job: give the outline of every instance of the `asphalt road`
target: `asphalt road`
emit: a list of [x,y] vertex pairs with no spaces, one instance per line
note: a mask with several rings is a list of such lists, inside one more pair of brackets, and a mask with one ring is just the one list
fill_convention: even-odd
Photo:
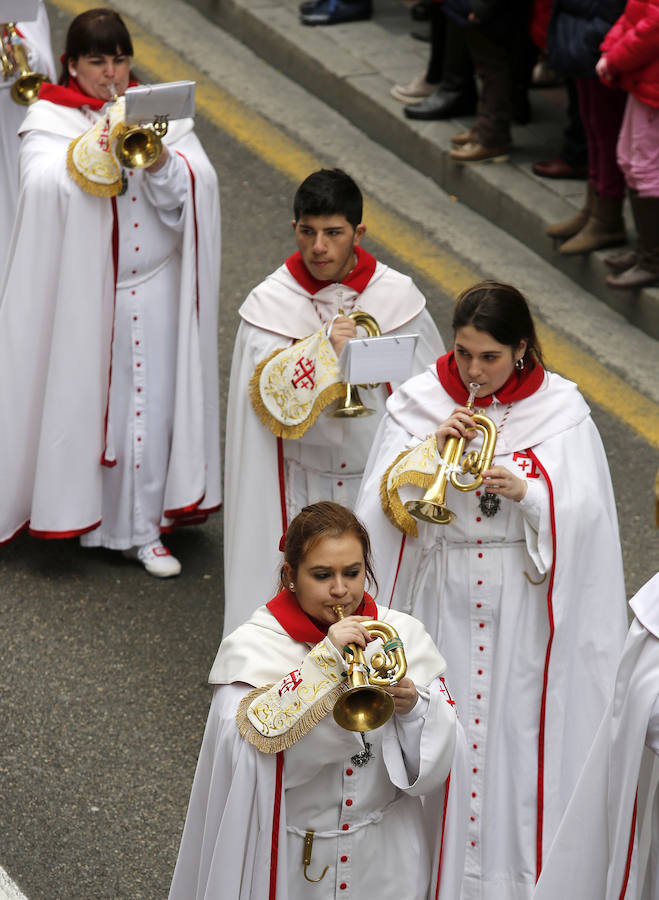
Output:
[[[115,552],[81,549],[76,541],[37,541],[25,536],[0,549],[0,627],[4,674],[0,682],[0,810],[0,862],[30,900],[81,900],[163,898],[167,895],[210,695],[205,680],[218,645],[222,624],[221,520],[218,516],[207,524],[173,533],[167,541],[184,566],[180,578],[161,582]],[[218,337],[221,357],[222,394],[225,399],[237,309],[250,287],[275,268],[291,250],[291,200],[295,185],[223,131],[200,116],[197,130],[221,178],[223,227],[222,318]],[[593,409],[609,458],[617,497],[629,596],[659,568],[659,557],[650,486],[657,463],[657,450],[612,414]],[[427,278],[405,267],[427,295],[442,334],[450,335],[450,298]],[[70,16],[49,3],[54,49],[58,55]],[[386,262],[402,267],[389,251],[367,240],[365,246]]]

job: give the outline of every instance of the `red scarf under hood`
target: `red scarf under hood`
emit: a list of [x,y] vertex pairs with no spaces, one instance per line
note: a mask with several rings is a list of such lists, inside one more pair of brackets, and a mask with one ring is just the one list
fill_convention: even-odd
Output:
[[[357,264],[341,283],[361,294],[367,286],[375,270],[377,259],[357,245],[354,249],[357,260]],[[293,278],[312,296],[333,282],[329,281],[321,281],[312,276],[305,265],[300,252],[298,251],[285,260],[285,264]]]
[[[493,394],[480,398],[475,398],[475,407],[486,407],[492,404],[494,396],[501,403],[505,404],[525,399],[537,391],[544,381],[545,369],[533,360],[529,360],[522,370],[515,368],[503,386]],[[464,405],[467,401],[469,392],[463,383],[459,373],[454,350],[437,359],[436,367],[439,380],[442,386],[457,404]]]
[[[108,101],[92,97],[82,92],[76,79],[71,77],[67,86],[43,82],[39,91],[38,98],[66,107],[75,108],[86,106],[99,111]],[[137,81],[130,81],[129,87],[137,86]]]
[[[284,589],[279,594],[266,604],[267,608],[282,626],[292,639],[316,645],[326,637],[327,627],[322,626],[315,622],[302,610],[297,601],[295,594],[288,589]],[[372,619],[377,620],[377,607],[373,599],[369,594],[365,593],[362,602],[353,614],[358,615],[365,615]]]

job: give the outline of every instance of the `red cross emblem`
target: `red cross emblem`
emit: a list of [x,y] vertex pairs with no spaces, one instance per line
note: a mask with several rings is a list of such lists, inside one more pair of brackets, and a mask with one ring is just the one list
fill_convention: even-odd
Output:
[[281,686],[278,690],[279,696],[288,691],[294,691],[302,682],[301,672],[299,668],[286,675],[282,680]]
[[440,678],[440,689],[447,703],[452,706],[455,706],[455,702],[452,698],[446,686],[444,678]]
[[294,376],[291,380],[292,385],[296,388],[302,388],[313,389],[315,385],[314,377],[315,373],[315,362],[307,358],[301,357],[296,364]]
[[[527,478],[540,478],[540,473],[536,466],[535,461],[532,460],[527,453],[521,452],[515,452],[513,455],[513,461],[517,462],[518,467],[522,469],[522,471]],[[530,471],[526,471],[529,466],[530,466]]]

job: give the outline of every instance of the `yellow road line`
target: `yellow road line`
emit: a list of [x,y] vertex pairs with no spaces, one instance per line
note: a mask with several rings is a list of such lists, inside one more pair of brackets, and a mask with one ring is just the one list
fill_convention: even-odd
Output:
[[[153,37],[134,20],[122,13],[133,39],[136,61],[158,81],[191,79],[197,82],[196,97],[197,111],[296,185],[323,163],[262,116],[247,108],[183,58]],[[644,438],[651,445],[659,449],[659,405],[654,403],[546,324],[538,321],[538,331],[545,357],[551,368],[577,383],[581,391],[590,401],[620,420]],[[431,280],[443,292],[453,296],[466,286],[480,280],[480,274],[466,266],[372,197],[365,196],[365,217],[371,237],[402,261]],[[54,5],[73,16],[90,8],[90,3],[83,0],[53,0]]]

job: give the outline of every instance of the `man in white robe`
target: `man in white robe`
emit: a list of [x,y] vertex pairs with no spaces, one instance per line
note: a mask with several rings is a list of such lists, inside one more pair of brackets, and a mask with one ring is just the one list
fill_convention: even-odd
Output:
[[260,605],[263,597],[273,595],[277,581],[277,541],[301,507],[325,498],[349,507],[354,506],[367,456],[392,385],[386,384],[362,392],[363,403],[376,411],[369,417],[354,419],[331,418],[327,409],[303,435],[293,440],[277,437],[263,425],[249,400],[249,385],[257,366],[278,349],[286,348],[324,327],[338,357],[347,338],[357,335],[354,323],[347,315],[357,309],[371,314],[385,335],[419,334],[412,371],[416,374],[443,352],[443,342],[426,308],[425,299],[410,278],[375,260],[359,246],[366,229],[361,222],[362,196],[352,178],[339,170],[320,170],[305,180],[296,194],[293,226],[299,250],[249,294],[240,310],[241,321],[235,342],[229,390],[226,437],[224,558],[225,564],[225,606],[224,635],[232,631]]
[[[16,102],[9,93],[16,80],[15,75],[5,79],[0,78],[0,196],[2,196],[2,214],[0,218],[0,278],[4,265],[13,227],[18,195],[18,158],[20,143],[18,132],[26,112],[26,107]],[[28,61],[32,71],[45,75],[52,81],[55,77],[55,70],[50,41],[50,31],[46,8],[40,0],[37,19],[32,22],[16,22],[16,29],[28,52]]]
[[[73,140],[89,132],[106,115],[102,102],[80,91],[71,68],[69,86],[44,85],[21,128],[20,191],[15,233],[0,300],[0,417],[4,432],[0,445],[0,477],[4,486],[0,516],[0,544],[25,529],[42,538],[84,536],[83,544],[135,552],[149,573],[164,577],[180,572],[180,565],[160,542],[160,534],[179,524],[200,522],[220,507],[219,406],[216,347],[220,243],[217,177],[194,132],[192,119],[172,122],[165,140],[167,161],[157,171],[125,170],[125,190],[117,197],[95,196],[82,190],[67,171],[67,154]],[[45,234],[50,238],[35,245],[34,235]]]

